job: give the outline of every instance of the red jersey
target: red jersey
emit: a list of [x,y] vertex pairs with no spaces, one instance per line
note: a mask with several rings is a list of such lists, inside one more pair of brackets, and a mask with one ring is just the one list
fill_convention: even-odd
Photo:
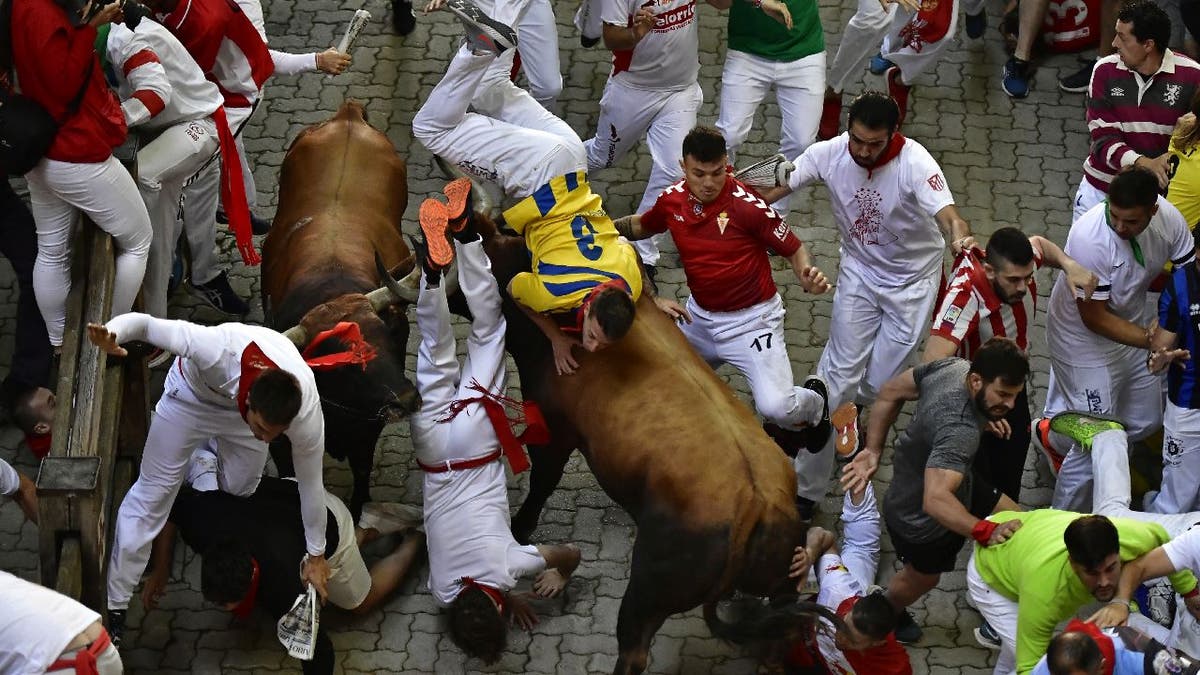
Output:
[[[106,161],[113,148],[125,141],[127,131],[121,106],[108,86],[94,49],[96,30],[87,25],[77,28],[72,25],[65,11],[51,0],[23,0],[12,4],[12,47],[14,66],[20,87],[24,94],[44,107],[61,125],[47,153],[48,159],[76,163],[95,163]],[[93,62],[88,84],[76,114],[66,117],[68,107],[82,88],[89,62]]]
[[[934,315],[931,334],[940,336],[959,345],[957,355],[970,360],[982,344],[992,337],[1006,337],[1014,340],[1020,349],[1029,350],[1028,328],[1033,319],[1037,302],[1037,290],[1036,281],[1031,282],[1027,292],[1021,300],[1011,304],[1002,301],[996,293],[983,268],[984,256],[980,249],[973,249],[968,253],[960,254],[956,259],[952,281],[943,292]],[[1042,255],[1035,249],[1035,270],[1042,266]]]
[[777,293],[767,249],[789,258],[802,244],[781,217],[751,188],[727,175],[724,190],[711,204],[702,204],[690,191],[683,180],[671,185],[661,194],[652,208],[640,217],[641,229],[652,234],[670,231],[679,252],[689,287],[697,304],[705,310],[719,312],[735,311],[769,300]]

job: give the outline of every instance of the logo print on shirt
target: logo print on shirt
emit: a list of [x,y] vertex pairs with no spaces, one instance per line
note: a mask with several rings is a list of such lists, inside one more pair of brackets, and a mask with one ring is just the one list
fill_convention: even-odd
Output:
[[1124,96],[1124,92],[1123,88],[1119,87],[1113,87],[1110,91],[1110,97],[1120,97]]
[[944,179],[940,173],[935,173],[928,178],[927,182],[931,189],[935,191],[941,191],[946,188]]
[[1089,410],[1094,413],[1103,413],[1104,411],[1103,400],[1098,389],[1085,389],[1085,396]]
[[883,214],[879,207],[882,200],[882,194],[877,190],[867,187],[859,187],[854,196],[854,200],[858,205],[861,215],[850,225],[849,236],[858,241],[860,245],[888,245],[899,239],[882,225]]
[[914,15],[912,19],[902,27],[899,33],[899,38],[902,46],[908,47],[918,54],[922,52],[926,43],[923,33],[929,22],[918,13]]
[[1163,99],[1166,105],[1173,106],[1177,104],[1181,95],[1181,84],[1167,84]]
[[716,220],[720,234],[724,235],[723,234],[726,228],[729,223],[729,218],[727,212],[722,212],[717,216]]
[[703,205],[698,202],[693,204],[693,209],[694,215],[699,216],[703,213]]

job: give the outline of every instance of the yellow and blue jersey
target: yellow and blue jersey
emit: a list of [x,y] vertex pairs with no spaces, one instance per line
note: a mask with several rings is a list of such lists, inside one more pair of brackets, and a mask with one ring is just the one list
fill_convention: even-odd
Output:
[[1168,171],[1170,182],[1165,198],[1178,208],[1187,221],[1190,228],[1195,229],[1200,219],[1200,146],[1194,146],[1185,150],[1181,150],[1175,146],[1175,139],[1172,139],[1169,148],[1170,155]]
[[503,215],[508,225],[523,236],[532,259],[532,271],[519,273],[510,283],[510,292],[514,299],[538,312],[556,312],[569,311],[579,307],[594,287],[617,278],[627,283],[635,302],[642,292],[641,272],[636,253],[630,244],[620,240],[617,230],[603,208],[601,198],[590,190],[584,171],[553,178],[528,197],[505,211]]

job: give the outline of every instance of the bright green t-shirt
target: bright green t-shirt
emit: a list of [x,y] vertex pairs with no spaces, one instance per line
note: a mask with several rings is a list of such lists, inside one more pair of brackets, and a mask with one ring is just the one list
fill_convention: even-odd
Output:
[[824,37],[816,0],[784,0],[793,19],[793,28],[790,30],[747,0],[734,0],[729,12],[728,35],[728,48],[775,61],[784,62],[794,61],[825,51]]
[[[1016,644],[1017,672],[1022,675],[1030,672],[1045,653],[1057,625],[1094,599],[1070,566],[1063,535],[1068,525],[1081,515],[1073,512],[1045,509],[1025,512],[998,512],[989,519],[999,523],[1018,518],[1023,524],[1009,540],[999,545],[986,547],[975,544],[975,562],[978,573],[991,588],[1019,605]],[[1119,533],[1121,561],[1126,562],[1138,557],[1169,541],[1170,537],[1162,525],[1124,518],[1111,518]],[[1190,571],[1182,570],[1169,576],[1176,592],[1185,593],[1197,587],[1196,579]]]

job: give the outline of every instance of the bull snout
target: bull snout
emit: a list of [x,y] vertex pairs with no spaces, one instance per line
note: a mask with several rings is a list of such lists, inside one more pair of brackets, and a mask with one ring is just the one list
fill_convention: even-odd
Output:
[[367,123],[367,113],[362,103],[352,99],[347,99],[342,105],[332,119],[336,120],[357,121]]

